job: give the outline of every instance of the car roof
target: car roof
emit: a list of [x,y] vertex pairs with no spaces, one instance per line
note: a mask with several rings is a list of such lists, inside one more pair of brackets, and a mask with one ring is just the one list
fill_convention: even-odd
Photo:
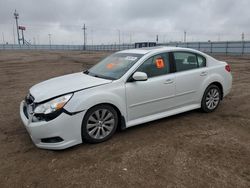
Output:
[[140,48],[125,50],[118,52],[119,53],[131,53],[140,54],[144,55],[151,52],[153,53],[156,52],[160,52],[158,53],[162,52],[175,51],[181,50],[179,51],[184,51],[193,52],[197,53],[197,52],[202,54],[205,55],[205,54],[199,51],[193,49],[187,48],[178,47],[164,46],[158,46],[154,47]]

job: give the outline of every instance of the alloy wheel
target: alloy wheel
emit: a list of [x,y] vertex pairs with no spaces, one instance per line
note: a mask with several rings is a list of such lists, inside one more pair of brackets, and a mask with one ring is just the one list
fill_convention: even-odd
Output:
[[220,99],[220,95],[218,90],[219,89],[213,88],[207,92],[206,101],[206,105],[209,110],[213,110],[218,106]]
[[87,127],[86,125],[88,135],[92,138],[97,139],[102,139],[106,137],[111,133],[115,126],[115,118],[113,113],[107,109],[99,109],[95,111],[89,116],[89,117],[87,121]]

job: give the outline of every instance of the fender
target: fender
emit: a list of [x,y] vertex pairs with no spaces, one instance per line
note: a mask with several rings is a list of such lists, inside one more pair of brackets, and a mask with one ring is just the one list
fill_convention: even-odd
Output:
[[201,101],[205,91],[209,85],[215,82],[217,82],[221,84],[223,89],[223,94],[224,92],[224,78],[220,75],[217,73],[211,73],[211,71],[209,71],[209,77],[208,75],[207,79],[205,79],[202,85],[200,99],[200,103]]
[[98,105],[98,104],[107,103],[111,104],[117,107],[124,118],[127,119],[126,104],[125,88],[123,84],[119,82],[115,83],[114,81],[113,83],[81,91],[74,93],[74,97],[66,104],[64,108],[68,111],[72,113],[80,111],[86,111],[92,107]]

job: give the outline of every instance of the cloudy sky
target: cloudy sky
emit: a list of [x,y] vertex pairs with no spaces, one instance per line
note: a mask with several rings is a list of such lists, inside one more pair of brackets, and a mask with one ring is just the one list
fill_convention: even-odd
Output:
[[[41,44],[49,44],[49,39],[48,34],[51,34],[52,44],[83,44],[83,32],[82,28],[84,23],[87,25],[87,44],[110,44],[119,42],[119,32],[120,34],[120,43],[132,43],[138,41],[156,41],[156,35],[159,35],[159,42],[178,41],[183,41],[184,31],[187,31],[187,41],[205,41],[209,40],[214,41],[237,40],[241,40],[241,34],[245,32],[245,40],[250,40],[250,0],[187,0],[183,1],[171,0],[39,0],[0,0],[0,21],[1,43],[5,42],[14,43],[14,33],[16,35],[15,22],[13,14],[16,8],[20,16],[19,23],[27,28],[25,35],[26,40],[32,43]],[[16,36],[15,41],[17,42]]]

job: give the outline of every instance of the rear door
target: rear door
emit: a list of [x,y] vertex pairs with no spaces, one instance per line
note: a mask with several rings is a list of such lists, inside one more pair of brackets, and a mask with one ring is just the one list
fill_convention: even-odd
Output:
[[202,56],[198,54],[190,52],[182,51],[178,52],[173,52],[172,51],[171,56],[175,64],[176,74],[175,83],[176,81],[176,88],[175,92],[176,98],[175,96],[176,107],[180,107],[185,106],[191,104],[196,104],[200,102],[200,93],[202,86],[202,84],[208,75],[208,71],[206,65],[206,59]]

